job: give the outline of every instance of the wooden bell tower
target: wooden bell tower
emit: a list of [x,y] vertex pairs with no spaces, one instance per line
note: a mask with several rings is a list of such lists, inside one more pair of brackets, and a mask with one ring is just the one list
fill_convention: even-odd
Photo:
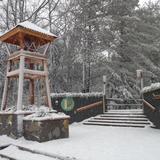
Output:
[[[7,46],[7,50],[8,54],[7,66],[7,70],[4,87],[3,94],[2,102],[1,106],[1,110],[5,110],[7,106],[8,88],[8,84],[9,86],[10,79],[18,79],[17,97],[16,108],[18,110],[22,110],[23,100],[22,98],[24,93],[24,81],[26,78],[29,82],[29,102],[32,106],[35,102],[35,80],[41,80],[41,79],[45,82],[46,104],[49,107],[51,107],[50,88],[49,86],[48,73],[47,58],[46,53],[50,43],[55,40],[57,36],[39,27],[34,24],[27,21],[20,23],[12,29],[7,32],[0,37],[0,41],[18,46],[19,46],[19,50],[11,54]],[[47,46],[42,54],[37,51],[39,47],[44,45],[47,44]],[[12,67],[15,66],[17,67]]]

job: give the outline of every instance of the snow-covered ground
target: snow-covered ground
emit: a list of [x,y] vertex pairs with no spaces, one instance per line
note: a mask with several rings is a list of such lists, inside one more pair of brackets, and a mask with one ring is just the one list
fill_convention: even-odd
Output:
[[[28,141],[23,138],[17,139],[19,140],[14,140],[6,136],[0,136],[0,146],[8,143],[12,143],[20,145],[41,151],[44,151],[50,153],[57,154],[63,156],[75,157],[79,160],[153,160],[160,160],[160,130],[156,129],[148,128],[125,128],[98,126],[87,126],[80,124],[72,124],[70,127],[70,138],[66,139],[55,140],[47,142],[41,143],[36,142]],[[30,158],[26,156],[27,160]]]

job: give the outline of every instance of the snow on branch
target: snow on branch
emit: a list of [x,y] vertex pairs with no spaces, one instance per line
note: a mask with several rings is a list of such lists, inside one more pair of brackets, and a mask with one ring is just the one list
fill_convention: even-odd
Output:
[[144,87],[142,90],[142,93],[146,93],[149,92],[160,89],[160,83],[152,83],[151,86]]
[[103,96],[103,93],[102,92],[98,92],[86,93],[71,93],[67,92],[69,93],[51,93],[51,97],[99,97]]

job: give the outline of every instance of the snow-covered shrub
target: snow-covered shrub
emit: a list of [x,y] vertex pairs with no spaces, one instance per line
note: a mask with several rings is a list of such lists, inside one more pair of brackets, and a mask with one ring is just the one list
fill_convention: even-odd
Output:
[[68,93],[51,93],[51,97],[99,97],[103,96],[103,93],[102,92],[98,92],[84,93],[72,93],[66,92]]
[[155,90],[160,89],[160,83],[153,83],[149,86],[145,87],[142,89],[142,93],[145,93],[150,92]]

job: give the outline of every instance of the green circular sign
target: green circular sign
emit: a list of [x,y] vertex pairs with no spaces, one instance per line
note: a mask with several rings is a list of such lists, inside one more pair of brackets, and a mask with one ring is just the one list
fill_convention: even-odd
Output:
[[73,98],[69,97],[65,98],[61,101],[61,108],[65,111],[72,111],[74,107],[75,103],[74,105],[74,101]]

